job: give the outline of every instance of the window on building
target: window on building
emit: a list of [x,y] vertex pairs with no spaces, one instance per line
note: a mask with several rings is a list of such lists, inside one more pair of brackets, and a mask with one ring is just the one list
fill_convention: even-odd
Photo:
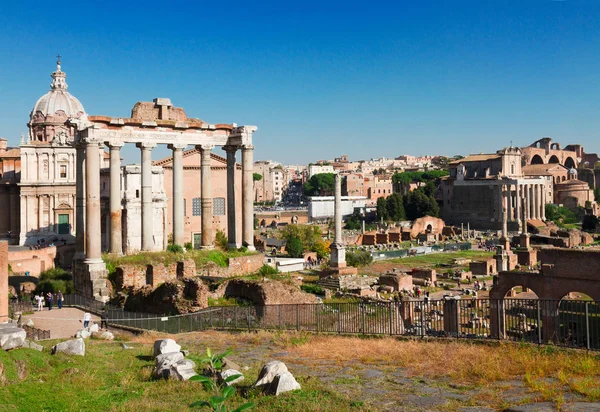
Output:
[[222,216],[226,214],[225,202],[225,198],[214,198],[213,201],[213,215],[216,216]]
[[201,198],[193,198],[192,201],[192,216],[201,216]]
[[140,190],[138,189],[136,189],[136,198],[139,198],[140,196]]
[[60,165],[60,178],[67,178],[67,166],[65,165]]

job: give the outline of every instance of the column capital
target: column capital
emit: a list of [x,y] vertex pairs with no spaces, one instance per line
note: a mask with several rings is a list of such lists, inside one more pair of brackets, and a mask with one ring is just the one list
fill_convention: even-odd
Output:
[[126,144],[123,142],[105,142],[105,145],[109,147],[112,150],[118,150]]
[[197,150],[204,151],[211,151],[215,146],[212,144],[200,144],[195,146]]
[[150,150],[156,147],[158,145],[154,142],[144,142],[146,141],[142,142],[136,143],[136,147],[137,147],[143,150],[145,149]]
[[251,150],[255,149],[254,148],[254,145],[250,144],[244,144],[242,147],[242,149],[246,151]]
[[172,150],[185,150],[188,145],[185,143],[174,143],[172,144],[168,144],[167,147]]
[[228,153],[233,152],[231,153],[235,153],[239,148],[239,146],[237,145],[225,145],[221,148]]
[[85,145],[83,146],[95,145],[99,145],[104,144],[101,140],[95,137],[91,137],[89,136],[81,139],[81,142]]

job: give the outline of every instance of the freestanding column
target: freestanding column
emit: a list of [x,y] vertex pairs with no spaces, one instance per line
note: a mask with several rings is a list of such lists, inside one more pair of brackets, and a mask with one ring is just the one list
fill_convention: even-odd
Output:
[[38,195],[38,232],[42,233],[43,229],[43,213],[44,205],[43,198],[45,198],[41,195]]
[[210,153],[214,146],[210,145],[198,145],[197,148],[200,152],[201,156],[201,222],[202,238],[201,249],[212,249],[214,239],[212,223],[213,215],[213,205],[211,183]]
[[243,229],[242,233],[243,237],[243,245],[247,247],[250,250],[256,250],[253,243],[254,237],[254,233],[253,229],[254,225],[253,202],[253,153],[254,145],[244,145],[242,149],[242,165],[243,169],[242,180],[242,197]]
[[542,197],[541,214],[541,218],[544,222],[546,219],[545,213],[546,197],[546,186],[544,183],[542,186]]
[[173,222],[172,226],[173,230],[173,243],[182,246],[184,245],[184,196],[183,161],[183,151],[188,145],[181,143],[179,144],[171,144],[167,146],[173,151],[173,180],[172,184],[173,190],[172,198],[173,204]]
[[142,215],[142,238],[141,247],[142,251],[150,251],[154,249],[153,230],[153,206],[152,183],[152,170],[151,155],[152,149],[157,145],[154,143],[141,142],[136,145],[141,149],[141,193]]
[[520,191],[520,187],[518,183],[515,186],[515,219],[518,225],[518,230],[520,231],[521,222],[520,209],[521,198]]
[[507,188],[507,210],[508,214],[507,221],[511,222],[512,220],[513,222],[513,207],[512,202],[513,204],[512,198],[513,200],[512,191],[512,185],[508,183]]
[[83,143],[78,143],[76,150],[76,211],[75,222],[76,228],[75,232],[76,238],[76,251],[74,259],[76,260],[85,258],[85,245],[86,241],[85,228],[85,218],[86,212],[85,205],[86,199],[85,182],[86,178],[85,155],[85,149]]
[[341,188],[341,177],[338,172],[335,176],[335,188],[334,209],[335,231],[335,237],[334,242],[338,244],[342,244],[342,211]]
[[235,181],[236,161],[236,156],[237,146],[231,145],[227,145],[223,147],[227,154],[227,208],[228,242],[228,248],[237,248],[238,246],[237,242],[236,223]]
[[95,263],[101,260],[101,218],[100,195],[100,181],[99,142],[91,139],[86,139],[86,158],[85,162],[86,166],[86,227],[85,231],[86,237],[86,262]]
[[110,227],[110,252],[118,255],[122,254],[122,226],[121,195],[121,166],[120,149],[123,145],[123,143],[112,143],[110,146]]

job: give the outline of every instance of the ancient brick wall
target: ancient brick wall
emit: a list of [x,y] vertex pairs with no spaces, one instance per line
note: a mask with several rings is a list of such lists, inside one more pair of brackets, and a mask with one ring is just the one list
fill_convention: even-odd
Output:
[[29,272],[29,276],[39,277],[42,272],[49,269],[54,268],[54,260],[56,256],[56,246],[35,250],[27,250],[11,251],[8,255],[8,261],[14,273],[22,273]]
[[433,283],[437,280],[436,272],[434,269],[420,268],[414,268],[411,274],[413,278],[428,280]]
[[412,276],[407,274],[393,273],[388,273],[380,276],[379,280],[379,284],[383,286],[390,286],[394,288],[394,291],[400,291],[403,289],[412,290],[413,286],[413,280]]
[[0,323],[4,323],[8,321],[8,241],[0,241]]

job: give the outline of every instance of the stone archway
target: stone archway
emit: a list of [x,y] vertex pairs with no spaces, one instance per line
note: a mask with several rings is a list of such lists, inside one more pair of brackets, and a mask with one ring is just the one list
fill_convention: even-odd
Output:
[[537,154],[532,157],[530,164],[534,165],[537,164],[544,164],[544,162],[543,158],[539,155],[538,156]]
[[555,164],[560,164],[560,160],[559,159],[556,155],[552,155],[549,160],[548,163]]
[[569,169],[576,168],[576,164],[572,157],[568,157],[565,159],[564,166]]
[[570,346],[585,347],[596,349],[600,348],[600,343],[595,335],[595,331],[597,322],[596,320],[600,314],[600,305],[593,301],[592,297],[584,293],[573,291],[566,294],[557,304],[557,315],[556,329],[557,339],[559,343],[566,344]]

